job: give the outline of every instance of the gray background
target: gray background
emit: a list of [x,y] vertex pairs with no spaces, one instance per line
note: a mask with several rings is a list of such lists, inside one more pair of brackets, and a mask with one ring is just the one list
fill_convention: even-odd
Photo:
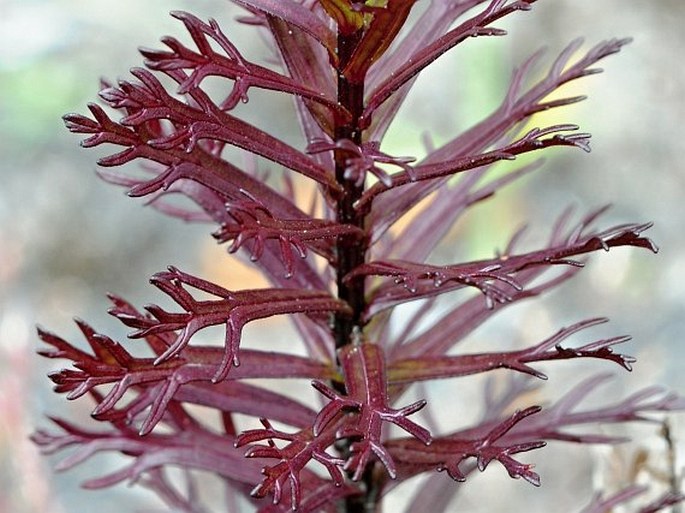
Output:
[[[159,298],[146,283],[149,276],[171,263],[196,274],[239,280],[236,269],[227,269],[223,250],[214,245],[205,226],[190,226],[162,217],[94,176],[96,152],[78,149],[78,138],[65,131],[59,116],[70,111],[85,112],[85,103],[94,99],[100,76],[125,77],[129,67],[140,64],[136,46],[156,46],[161,34],[185,35],[180,24],[165,14],[175,8],[222,20],[227,33],[252,58],[266,55],[257,41],[230,21],[237,11],[226,1],[97,0],[0,0],[0,513],[119,512],[160,508],[151,495],[124,486],[101,492],[81,491],[76,484],[88,474],[88,467],[57,476],[49,468],[55,462],[39,456],[26,437],[37,426],[45,426],[44,413],[87,418],[87,405],[69,404],[51,392],[45,373],[56,367],[34,355],[38,342],[33,330],[36,322],[72,340],[78,339],[71,318],[76,315],[120,339],[127,332],[106,315],[105,291],[115,291],[139,305]],[[608,389],[616,394],[656,382],[684,391],[683,339],[685,331],[685,215],[683,207],[685,175],[682,157],[682,122],[685,117],[685,70],[681,63],[685,42],[685,3],[679,0],[542,0],[532,10],[499,24],[512,34],[506,39],[474,39],[439,61],[417,84],[417,91],[402,114],[402,130],[393,130],[387,148],[402,155],[420,151],[420,134],[429,124],[438,143],[497,106],[513,66],[544,44],[550,59],[572,39],[585,35],[588,45],[613,36],[633,36],[636,40],[620,54],[602,63],[607,73],[587,79],[569,89],[570,94],[590,94],[590,100],[554,115],[551,122],[574,122],[593,134],[593,154],[554,149],[544,170],[500,195],[494,204],[477,208],[458,230],[460,256],[483,256],[502,246],[508,235],[527,219],[533,234],[544,235],[548,220],[572,202],[581,211],[611,202],[615,205],[604,222],[655,221],[650,234],[661,248],[658,256],[623,249],[598,257],[575,281],[545,299],[516,309],[474,336],[479,340],[497,336],[500,342],[532,343],[573,322],[600,314],[613,318],[608,333],[635,335],[627,351],[640,359],[628,382],[621,380]],[[556,511],[578,511],[590,496],[593,485],[613,486],[628,474],[636,448],[583,450],[553,446],[546,455],[533,456],[545,481],[542,492],[508,479],[495,464],[484,476],[475,476],[453,511],[544,511],[552,494]],[[256,120],[267,120],[274,131],[291,129],[280,120],[292,111],[287,99],[249,103]],[[638,443],[655,462],[663,461],[663,445],[654,427],[637,431]],[[578,367],[550,366],[549,391],[577,381]],[[682,416],[673,418],[681,454],[685,445]],[[548,464],[554,458],[565,462],[574,456],[575,465]],[[117,462],[103,457],[92,468]],[[644,471],[638,479],[654,480],[654,475]]]

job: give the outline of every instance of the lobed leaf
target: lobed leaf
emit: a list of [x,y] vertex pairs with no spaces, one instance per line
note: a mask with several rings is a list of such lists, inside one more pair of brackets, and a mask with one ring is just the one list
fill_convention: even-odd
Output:
[[507,0],[492,0],[484,11],[453,29],[430,44],[425,46],[405,60],[402,66],[390,73],[385,80],[370,94],[360,121],[364,129],[370,125],[374,111],[404,85],[439,57],[458,44],[470,37],[501,35],[505,35],[506,31],[500,29],[488,28],[490,24],[512,12],[519,10],[530,10],[530,5],[537,0],[515,1],[507,4]]
[[249,240],[254,240],[251,258],[252,262],[258,260],[264,252],[264,244],[267,239],[278,240],[287,276],[293,276],[293,248],[302,259],[307,256],[307,249],[312,249],[329,260],[333,261],[333,245],[338,236],[351,235],[361,239],[364,235],[360,229],[351,225],[345,225],[326,220],[313,218],[301,219],[277,219],[266,205],[245,191],[243,191],[244,199],[226,202],[227,212],[231,220],[223,223],[219,230],[213,234],[216,240],[221,243],[233,240],[228,252],[234,253]]
[[[122,119],[121,124],[143,130],[148,124],[162,119],[170,121],[175,127],[170,133],[160,133],[158,137],[146,140],[147,145],[160,150],[180,149],[189,153],[203,138],[229,144],[266,158],[304,175],[336,191],[340,188],[327,171],[319,166],[306,155],[278,139],[240,119],[220,110],[204,92],[197,88],[193,89],[188,93],[199,106],[193,106],[170,96],[156,77],[146,69],[134,68],[131,73],[141,82],[119,81],[119,88],[109,88],[101,91],[100,96],[114,108],[126,108],[130,113]],[[183,70],[165,70],[168,75],[180,84],[188,78]],[[110,165],[120,165],[118,160]]]
[[504,284],[509,290],[521,292],[523,286],[516,278],[517,274],[528,269],[561,265],[583,267],[583,262],[571,258],[602,249],[606,251],[613,247],[626,246],[642,247],[655,253],[659,250],[649,238],[642,236],[643,232],[651,227],[651,223],[641,224],[624,224],[599,232],[582,233],[588,223],[583,223],[577,231],[571,233],[567,239],[545,249],[516,255],[504,254],[493,259],[476,261],[464,264],[441,266],[398,261],[385,261],[363,264],[347,275],[346,280],[360,279],[367,275],[391,276],[395,279],[393,285],[381,285],[373,293],[368,307],[373,311],[393,306],[402,302],[431,296],[471,285],[481,290],[485,296],[488,308],[492,308],[497,303],[512,302],[513,295],[495,284]]
[[[190,75],[179,85],[178,94],[184,94],[200,87],[205,77],[218,76],[233,80],[234,84],[230,94],[220,106],[221,110],[232,110],[240,101],[247,103],[249,87],[254,87],[293,94],[321,104],[327,107],[341,120],[349,118],[349,114],[333,99],[325,94],[307,87],[300,82],[262,66],[247,61],[221,30],[217,22],[211,18],[207,24],[193,15],[182,11],[174,11],[170,14],[184,23],[199,51],[192,51],[174,38],[166,37],[161,40],[172,51],[161,51],[144,49],[140,51],[146,59],[145,63],[148,68],[164,72],[176,70],[190,70]],[[213,49],[210,40],[218,44],[223,51],[224,56]]]
[[335,35],[325,23],[317,16],[304,6],[292,1],[272,0],[232,0],[233,2],[261,15],[273,17],[283,21],[289,25],[302,31],[312,37],[327,50],[332,59],[335,57],[336,39]]
[[355,416],[351,417],[337,430],[338,438],[353,438],[350,458],[345,462],[344,469],[352,472],[352,479],[356,481],[361,478],[372,456],[378,457],[392,479],[396,477],[395,465],[382,440],[382,432],[383,422],[391,422],[406,431],[426,445],[431,444],[432,438],[428,430],[407,419],[407,417],[423,408],[427,402],[422,400],[399,409],[390,408],[388,397],[388,383],[386,378],[385,357],[381,347],[376,344],[363,343],[355,346],[345,346],[339,350],[339,360],[342,367],[346,394],[342,395],[320,381],[312,383],[317,390],[330,399],[329,403],[321,409],[313,426],[313,431],[315,435],[322,431],[344,411],[355,412]]
[[[148,434],[165,414],[171,400],[213,407],[221,411],[260,416],[268,412],[273,419],[297,426],[308,425],[315,416],[315,412],[279,394],[267,391],[253,385],[238,383],[233,380],[257,378],[303,378],[330,379],[337,378],[337,374],[331,366],[293,355],[251,350],[242,351],[243,365],[233,373],[229,381],[211,386],[205,384],[215,375],[217,363],[224,355],[220,348],[206,347],[187,348],[181,356],[156,365],[155,358],[134,357],[115,341],[96,332],[80,320],[79,326],[95,355],[91,355],[76,348],[56,335],[40,330],[39,337],[53,349],[40,350],[40,354],[49,358],[66,358],[73,362],[75,369],[64,369],[49,375],[58,393],[67,393],[67,399],[74,400],[102,385],[114,384],[93,410],[92,415],[101,420],[123,419],[130,424],[142,412],[149,410],[139,429],[141,434]],[[139,394],[121,410],[114,409],[130,390]],[[169,346],[150,337],[148,341],[159,355]],[[123,303],[117,315],[126,316]]]
[[412,183],[445,177],[486,166],[502,160],[514,160],[518,155],[554,146],[570,146],[577,147],[589,152],[589,143],[590,135],[586,133],[570,134],[563,134],[559,132],[578,130],[578,126],[566,124],[551,126],[543,129],[537,128],[531,130],[518,140],[504,147],[477,155],[470,155],[445,162],[419,165],[407,170],[391,175],[386,181],[375,184],[365,192],[355,206],[359,210],[366,213],[372,208],[372,204],[376,197],[383,193],[398,187]]
[[62,431],[57,433],[44,430],[37,431],[31,438],[43,451],[49,454],[60,452],[67,448],[75,446],[75,450],[58,464],[57,469],[61,471],[71,469],[101,452],[111,452],[120,453],[132,459],[130,463],[119,469],[99,477],[91,478],[82,484],[86,489],[98,489],[126,481],[133,483],[142,478],[148,473],[166,465],[210,471],[234,483],[241,484],[255,483],[259,475],[259,466],[252,462],[246,462],[241,451],[235,449],[230,442],[231,437],[211,433],[194,423],[186,424],[181,429],[177,423],[170,434],[151,434],[141,438],[135,431],[119,425],[113,430],[105,432],[87,431],[59,418],[50,418]]
[[[433,164],[457,159],[483,151],[492,145],[501,142],[504,136],[522,122],[538,112],[581,101],[585,97],[579,96],[548,102],[544,101],[551,93],[563,85],[577,79],[600,72],[601,69],[591,67],[600,60],[619,51],[624,46],[629,43],[631,39],[611,39],[598,44],[573,63],[569,62],[579,47],[581,41],[574,42],[562,52],[543,79],[523,91],[525,80],[540,57],[540,52],[536,53],[514,72],[510,87],[502,103],[490,116],[440,147],[430,152],[420,164]],[[445,184],[447,177],[415,184],[408,184],[403,194],[387,195],[378,198],[374,204],[369,221],[374,241],[412,207]],[[451,202],[452,196],[445,194],[441,196],[442,202]]]
[[[408,331],[401,337],[385,335],[386,343],[392,346],[392,358],[413,358],[419,356],[436,356],[445,354],[460,341],[489,318],[499,312],[501,308],[522,300],[535,297],[565,282],[576,274],[582,268],[569,266],[562,272],[545,279],[543,275],[549,267],[539,266],[525,269],[516,274],[516,281],[524,287],[522,291],[510,290],[511,302],[490,304],[476,296],[457,304],[435,320],[434,324],[418,334]],[[589,214],[575,226],[568,228],[571,213],[568,209],[553,226],[547,247],[563,245],[588,229],[596,219],[605,209],[600,209]],[[515,253],[526,227],[515,232],[501,255],[509,255]],[[431,296],[417,313],[429,308],[438,296]],[[381,316],[387,317],[387,313],[380,312]],[[416,317],[412,322],[417,322],[421,317]],[[384,336],[382,331],[375,336]],[[372,309],[368,314],[375,314]]]
[[[465,481],[466,475],[460,468],[460,464],[470,458],[475,458],[479,470],[484,471],[493,460],[499,461],[512,478],[522,478],[536,486],[540,484],[539,475],[532,470],[533,465],[520,463],[513,455],[543,447],[545,442],[538,440],[519,443],[509,443],[505,437],[518,423],[526,424],[525,419],[540,412],[540,407],[530,407],[523,410],[519,410],[484,433],[479,433],[475,438],[471,437],[473,433],[460,432],[447,436],[434,439],[432,444],[428,446],[418,444],[416,440],[408,439],[389,440],[386,444],[388,450],[394,459],[415,473],[436,469],[440,471],[446,471],[454,481]],[[477,431],[483,431],[480,426]]]
[[599,340],[576,348],[564,347],[560,345],[563,340],[581,330],[606,322],[609,319],[599,318],[580,322],[560,330],[554,335],[538,344],[521,350],[506,352],[493,352],[453,356],[430,356],[396,360],[389,363],[388,376],[389,382],[394,384],[462,376],[503,368],[517,371],[542,379],[547,379],[547,375],[528,365],[533,362],[580,358],[591,358],[602,359],[616,362],[627,370],[631,370],[631,364],[636,360],[631,357],[613,352],[612,346],[629,341],[630,337],[622,336]]
[[[290,505],[293,510],[298,510],[302,497],[302,483],[305,467],[310,461],[315,460],[326,468],[336,487],[342,487],[344,480],[341,468],[343,461],[328,454],[326,450],[335,440],[334,430],[325,430],[316,434],[309,428],[292,434],[274,429],[267,419],[261,419],[264,429],[247,430],[236,439],[235,446],[239,447],[267,439],[268,445],[252,445],[244,455],[248,458],[264,458],[280,460],[274,465],[263,467],[261,472],[265,476],[250,494],[255,497],[263,497],[272,493],[274,505],[280,503],[287,482],[290,489]],[[282,449],[277,447],[273,440],[282,440],[288,442]]]
[[[172,344],[155,361],[156,366],[175,357],[188,345],[194,333],[210,326],[225,325],[224,355],[212,379],[216,382],[225,379],[232,364],[237,367],[240,363],[238,353],[241,332],[244,325],[252,321],[277,315],[297,313],[313,313],[348,312],[348,307],[343,302],[330,296],[327,292],[293,289],[260,289],[231,291],[212,283],[182,272],[171,266],[168,271],[155,274],[150,281],[183,308],[184,312],[171,313],[156,305],[149,305],[144,308],[152,315],[146,319],[133,319],[128,316],[119,317],[123,323],[138,329],[129,336],[137,338],[180,330]],[[216,296],[217,300],[197,300],[187,291],[186,286]]]
[[[161,132],[152,132],[147,126],[136,131],[132,128],[113,122],[101,107],[91,103],[89,107],[94,116],[94,120],[75,114],[65,116],[65,123],[72,132],[94,134],[82,143],[86,147],[96,146],[105,142],[128,147],[127,149],[100,160],[100,164],[108,167],[122,165],[136,158],[145,158],[163,165],[162,171],[151,170],[155,175],[151,180],[124,179],[111,175],[105,176],[108,180],[130,188],[130,195],[138,197],[171,191],[173,186],[181,187],[181,191],[207,210],[208,204],[207,192],[194,190],[191,185],[182,183],[188,180],[201,184],[217,194],[223,196],[223,201],[240,196],[240,189],[266,201],[277,214],[297,218],[306,216],[295,205],[260,181],[249,175],[230,163],[206,152],[201,147],[196,147],[190,152],[180,149],[155,149],[147,143]],[[214,218],[217,214],[217,209],[209,213]],[[221,219],[223,208],[218,213]]]

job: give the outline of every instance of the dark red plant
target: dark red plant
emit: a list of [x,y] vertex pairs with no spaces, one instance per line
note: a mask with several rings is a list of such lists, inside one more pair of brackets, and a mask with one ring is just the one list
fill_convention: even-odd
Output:
[[[556,145],[589,150],[589,136],[570,123],[522,130],[536,113],[582,101],[582,96],[547,99],[561,85],[601,71],[596,63],[627,45],[628,39],[611,39],[582,52],[582,41],[572,42],[536,81],[531,71],[542,59],[540,52],[516,69],[501,105],[489,117],[420,158],[390,155],[383,146],[384,136],[420,72],[443,54],[472,37],[506,35],[493,25],[505,16],[524,15],[536,0],[366,0],[233,0],[250,12],[243,22],[268,35],[281,69],[249,62],[214,20],[204,21],[186,12],[173,12],[194,41],[189,47],[173,37],[163,37],[164,50],[142,49],[146,67],[133,69],[133,80],[104,85],[99,96],[108,108],[89,104],[91,115],[69,114],[63,118],[69,131],[86,136],[81,146],[114,145],[118,150],[97,162],[106,169],[142,159],[146,164],[144,176],[102,172],[104,177],[172,217],[215,224],[215,239],[262,272],[271,287],[236,291],[172,267],[153,276],[150,282],[176,304],[170,309],[148,304],[142,311],[114,295],[110,312],[149,348],[147,357],[135,356],[121,344],[77,320],[91,351],[84,351],[48,331],[39,330],[45,357],[71,360],[73,367],[51,374],[57,393],[94,400],[93,419],[106,429],[88,429],[55,417],[56,432],[40,430],[32,438],[48,452],[74,449],[59,466],[67,470],[101,451],[120,452],[129,460],[121,470],[87,480],[85,487],[97,488],[134,480],[154,490],[174,511],[205,512],[199,498],[185,494],[167,474],[167,467],[209,471],[222,478],[233,494],[243,494],[258,512],[376,512],[397,484],[419,474],[443,471],[459,483],[496,460],[510,476],[539,486],[541,478],[527,460],[533,460],[548,440],[589,444],[622,441],[595,429],[596,424],[652,420],[648,413],[683,409],[684,398],[652,388],[590,408],[581,404],[607,377],[602,374],[571,388],[555,405],[520,407],[533,378],[547,379],[538,362],[584,358],[611,361],[630,371],[634,359],[615,350],[630,337],[620,336],[574,344],[570,336],[607,321],[601,317],[580,321],[525,349],[469,354],[454,348],[476,328],[506,307],[563,284],[583,268],[587,254],[624,245],[658,251],[644,233],[651,224],[633,223],[597,229],[603,208],[575,220],[568,210],[551,227],[547,246],[534,251],[520,249],[521,231],[493,258],[449,265],[430,264],[430,256],[467,209],[539,167],[537,161],[492,177],[494,164]],[[432,409],[430,399],[406,400],[405,393],[418,382],[482,373],[498,368],[518,372],[503,392],[487,392],[481,419],[471,426],[431,432],[418,412]],[[234,115],[234,109],[256,88],[287,94],[294,99],[305,142],[298,148]],[[245,324],[276,315],[289,315],[308,356],[240,347]],[[404,511],[445,511],[459,485],[449,480],[437,480],[418,491]],[[254,379],[307,379],[321,397],[317,404],[306,404],[264,386]],[[261,158],[284,170],[280,183],[225,157],[227,145]],[[643,492],[632,486],[617,494],[589,499],[584,513],[605,513]],[[222,347],[199,345],[193,336],[212,325],[223,329]],[[219,411],[223,428],[213,429],[191,405],[199,405]],[[655,512],[683,500],[675,491],[639,511]],[[295,190],[316,184],[314,207],[297,204]],[[397,330],[398,305],[411,301],[421,305],[407,318]],[[207,77],[224,79],[224,97],[205,91]],[[175,194],[191,199],[196,208],[179,207]],[[447,294],[460,289],[472,289],[476,294]]]

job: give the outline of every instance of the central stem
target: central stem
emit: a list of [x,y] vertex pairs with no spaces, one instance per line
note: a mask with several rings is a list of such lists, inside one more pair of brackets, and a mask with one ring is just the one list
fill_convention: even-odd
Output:
[[[364,279],[358,279],[347,282],[343,279],[348,273],[364,262],[367,248],[365,240],[361,242],[355,236],[340,236],[337,242],[337,281],[338,297],[349,305],[352,311],[351,315],[336,315],[334,332],[336,348],[340,348],[352,343],[361,335],[362,325],[362,314],[365,308],[365,300]],[[335,141],[349,140],[359,147],[362,143],[362,131],[359,127],[359,119],[364,109],[364,82],[352,82],[340,71],[337,83],[337,100],[351,115],[349,122],[336,124],[334,135]],[[343,151],[335,151],[335,172],[337,182],[343,186],[343,192],[338,202],[336,215],[338,223],[352,225],[364,230],[364,216],[354,208],[355,202],[359,200],[364,190],[363,181],[357,186],[356,177],[346,178],[346,172],[348,155]],[[374,484],[372,465],[363,472],[361,487],[361,494],[349,497],[340,505],[342,513],[372,513],[376,510],[377,488]],[[338,34],[338,46],[339,70],[343,70],[351,57],[362,35],[362,29],[350,35]],[[349,456],[351,441],[346,439],[337,447],[343,455]],[[344,385],[333,383],[340,392],[344,392]]]
[[[356,332],[361,329],[361,317],[365,306],[364,291],[364,279],[344,282],[344,276],[365,261],[366,242],[360,244],[358,239],[353,236],[340,236],[337,243],[337,279],[338,297],[352,308],[352,316],[337,315],[335,325],[335,337],[337,349],[351,343]],[[363,111],[364,83],[352,83],[341,72],[338,77],[338,102],[351,113],[351,118],[347,123],[336,124],[334,136],[336,141],[348,139],[358,146],[362,144],[362,132],[359,128],[359,119]],[[364,184],[357,185],[354,179],[350,180],[345,177],[348,155],[343,151],[335,151],[335,170],[337,182],[343,186],[343,193],[337,205],[337,221],[342,224],[352,225],[364,230],[364,219],[353,206],[361,196],[364,189]],[[347,36],[341,34],[338,38],[339,69],[343,70],[361,36],[361,31]]]

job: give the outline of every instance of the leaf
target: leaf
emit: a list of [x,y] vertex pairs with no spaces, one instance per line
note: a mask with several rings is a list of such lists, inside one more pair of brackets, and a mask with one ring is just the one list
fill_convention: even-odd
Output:
[[[548,266],[533,266],[516,273],[516,281],[525,288],[519,292],[512,288],[510,292],[511,302],[491,304],[476,297],[469,298],[451,308],[420,334],[411,336],[393,351],[392,358],[443,355],[492,316],[498,313],[502,307],[511,305],[519,301],[536,297],[564,283],[575,275],[582,268],[574,266],[569,266],[561,272],[546,278],[543,276],[549,268]],[[602,208],[589,213],[575,226],[569,226],[571,210],[567,209],[554,224],[547,244],[548,248],[565,245],[587,231],[606,208]],[[515,232],[500,255],[511,255],[517,252],[518,246],[525,231],[525,227]],[[369,310],[369,315],[374,314],[374,309],[382,310],[384,305],[380,302]]]
[[[509,90],[500,106],[488,117],[428,154],[420,164],[432,164],[459,159],[467,155],[478,154],[494,144],[501,143],[503,137],[522,122],[538,112],[581,101],[585,97],[577,96],[551,102],[544,101],[550,94],[563,85],[583,77],[597,73],[602,70],[592,67],[600,60],[619,51],[624,46],[629,43],[631,39],[611,39],[598,44],[573,63],[568,62],[578,48],[579,42],[572,43],[552,65],[546,76],[524,90],[523,86],[535,63],[540,58],[541,52],[536,53],[514,72]],[[403,194],[392,194],[379,197],[374,203],[374,207],[369,219],[369,224],[374,240],[413,206],[433,192],[445,185],[446,178],[406,185]],[[443,201],[450,201],[449,195],[445,195]]]
[[543,129],[537,128],[531,130],[518,140],[504,147],[477,155],[470,155],[444,162],[419,165],[407,170],[392,175],[384,182],[377,183],[367,190],[355,205],[358,210],[365,213],[370,211],[372,202],[382,193],[407,184],[449,176],[489,165],[502,160],[514,160],[518,155],[554,146],[573,146],[589,152],[589,143],[590,135],[586,133],[570,134],[563,134],[559,132],[574,131],[580,128],[575,125],[566,124],[551,126]]
[[367,22],[362,35],[351,56],[346,63],[342,73],[350,83],[363,83],[366,74],[369,69],[386,51],[397,36],[404,25],[416,0],[387,1],[383,7],[367,8],[370,13],[370,21]]
[[56,433],[45,430],[39,430],[30,437],[45,453],[52,454],[76,445],[75,450],[58,464],[58,470],[67,470],[80,464],[100,452],[120,453],[133,459],[120,469],[98,477],[92,477],[82,485],[89,489],[97,489],[114,485],[126,481],[133,483],[140,479],[149,471],[153,471],[165,465],[210,471],[240,485],[254,483],[259,477],[259,466],[252,462],[246,462],[241,451],[236,450],[230,442],[231,437],[213,434],[194,423],[189,423],[182,429],[175,425],[169,434],[151,434],[144,437],[125,427],[121,427],[105,432],[95,432],[82,429],[69,422],[56,418],[50,418],[63,432]]
[[[169,190],[181,180],[191,180],[203,185],[226,198],[240,196],[240,189],[266,201],[277,214],[297,218],[306,216],[295,205],[260,181],[249,175],[230,163],[207,153],[199,146],[188,152],[182,149],[155,149],[147,143],[155,136],[141,129],[136,132],[132,127],[126,127],[111,120],[101,107],[91,103],[89,107],[94,116],[94,120],[75,114],[64,116],[65,122],[71,132],[94,134],[82,143],[86,148],[106,143],[110,143],[128,147],[125,150],[100,160],[100,164],[108,167],[122,165],[136,158],[145,158],[164,165],[163,170],[155,173],[155,177],[149,180],[126,180],[107,178],[131,188],[130,195],[138,197]],[[206,193],[191,192],[191,185],[182,185],[182,192],[193,199],[201,206],[206,207]]]
[[[320,91],[327,97],[337,97],[337,82],[330,64],[330,55],[308,37],[305,32],[277,18],[270,16],[266,20],[279,49],[283,64],[292,78],[299,83],[304,84],[310,89]],[[295,100],[300,110],[306,109],[315,122],[321,132],[333,136],[336,122],[329,109],[324,108],[318,103],[299,97]],[[301,113],[300,118],[301,124],[305,124]]]
[[[310,428],[293,434],[274,429],[267,419],[260,419],[265,429],[256,429],[243,432],[236,440],[236,448],[264,440],[268,440],[268,445],[252,445],[244,455],[248,458],[266,458],[280,460],[274,465],[262,467],[263,480],[251,492],[252,497],[264,497],[268,494],[273,494],[273,501],[276,505],[281,502],[286,483],[290,486],[290,505],[293,510],[297,510],[302,498],[301,475],[310,461],[314,460],[321,464],[325,467],[336,486],[341,487],[345,481],[340,467],[343,461],[328,454],[326,450],[335,440],[334,429],[314,434]],[[282,440],[288,442],[282,449],[275,445],[274,440]]]
[[647,490],[647,488],[643,486],[631,485],[605,498],[602,493],[597,493],[589,505],[584,508],[580,513],[610,513],[614,507],[628,502],[637,496],[644,494]]
[[492,0],[484,11],[453,29],[430,44],[423,47],[414,54],[408,57],[400,67],[389,74],[385,80],[370,94],[360,121],[363,128],[370,126],[373,112],[406,83],[414,77],[440,56],[469,37],[503,35],[507,33],[501,29],[487,28],[491,23],[516,10],[529,10],[531,5],[535,0],[516,1],[507,5],[507,0]]
[[[102,91],[101,95],[113,108],[129,108],[129,114],[122,119],[121,123],[126,126],[137,127],[141,130],[150,122],[162,119],[169,120],[174,126],[174,130],[169,133],[161,133],[159,137],[146,140],[146,144],[155,149],[166,150],[177,148],[189,153],[203,138],[230,144],[247,151],[266,158],[311,178],[335,191],[341,189],[329,173],[306,155],[278,139],[240,119],[223,111],[213,103],[209,96],[196,87],[187,93],[197,102],[198,107],[192,106],[170,96],[156,77],[146,69],[134,68],[131,72],[140,82],[119,81],[119,88],[112,88]],[[181,84],[188,78],[182,70],[167,71],[168,75]]]
[[370,307],[377,311],[380,305],[385,308],[410,300],[423,298],[469,286],[477,287],[485,295],[488,308],[492,308],[497,303],[511,302],[513,298],[509,291],[522,291],[522,284],[516,280],[517,274],[527,269],[561,265],[583,267],[583,262],[570,258],[602,249],[606,251],[613,247],[632,246],[644,248],[656,253],[659,249],[649,238],[642,236],[643,232],[651,227],[652,223],[619,225],[600,232],[583,233],[594,216],[592,215],[565,239],[545,249],[519,254],[505,254],[492,259],[460,264],[443,266],[397,261],[372,262],[359,266],[346,276],[346,280],[360,279],[368,275],[390,276],[394,278],[393,285],[382,285],[373,292]]
[[[457,345],[476,329],[492,317],[500,312],[502,308],[515,304],[516,302],[534,298],[564,283],[575,275],[579,268],[571,268],[558,275],[535,283],[535,285],[513,294],[511,302],[495,305],[492,309],[478,296],[470,298],[450,309],[423,332],[410,337],[393,351],[392,359],[445,355],[451,349]],[[527,284],[540,277],[541,272],[533,270],[527,270],[520,278],[521,282]]]
[[431,470],[446,471],[454,481],[465,481],[467,475],[459,469],[461,462],[475,457],[479,471],[484,471],[492,461],[497,460],[502,464],[512,478],[522,478],[536,486],[540,485],[540,477],[532,470],[533,465],[521,463],[512,457],[514,455],[543,447],[545,442],[538,440],[519,443],[510,443],[504,440],[505,435],[525,419],[540,412],[540,407],[530,407],[523,410],[518,410],[511,416],[497,424],[488,431],[471,439],[465,432],[434,439],[431,445],[423,446],[410,439],[389,440],[386,445],[390,453],[398,462],[413,468],[413,472]]
[[[238,351],[241,332],[244,325],[254,320],[290,313],[324,313],[337,312],[344,313],[349,310],[347,305],[324,292],[293,289],[260,289],[232,291],[182,272],[171,266],[168,271],[155,274],[150,281],[183,308],[183,313],[171,313],[154,304],[145,307],[152,317],[146,320],[121,318],[123,323],[138,329],[129,336],[137,338],[180,330],[174,341],[162,355],[158,356],[154,363],[158,365],[175,357],[185,348],[195,333],[209,326],[225,325],[224,356],[212,379],[215,383],[226,378],[231,365],[240,366]],[[186,285],[219,298],[214,300],[197,300],[185,289]]]
[[612,347],[630,340],[630,337],[622,336],[599,340],[576,348],[564,347],[560,345],[563,340],[581,330],[606,322],[609,319],[597,318],[577,323],[567,328],[560,329],[557,333],[538,344],[518,351],[481,353],[455,356],[421,357],[393,361],[389,364],[388,379],[392,384],[462,376],[503,368],[514,370],[543,379],[547,379],[546,375],[530,366],[532,362],[579,358],[598,358],[616,362],[627,370],[631,370],[631,364],[636,360],[631,357],[613,352]]
[[[512,439],[523,440],[536,436],[548,440],[558,440],[577,443],[615,443],[627,441],[625,437],[619,437],[591,431],[584,433],[578,431],[577,426],[589,425],[596,428],[598,423],[650,422],[657,420],[646,414],[658,412],[681,411],[685,409],[685,397],[658,387],[647,387],[632,394],[621,400],[584,410],[579,409],[580,403],[591,394],[596,392],[598,387],[612,377],[607,374],[599,374],[583,381],[569,391],[551,407],[543,411],[524,425],[520,426],[512,432]],[[572,432],[565,431],[569,428],[574,428]]]
[[298,28],[312,37],[322,45],[328,51],[331,56],[335,55],[336,40],[335,35],[318,16],[314,15],[310,10],[296,2],[279,0],[232,0],[236,3],[243,6],[249,10],[258,12],[265,15],[269,15],[282,20],[294,28]]
[[664,494],[639,510],[639,513],[656,513],[663,510],[668,507],[677,505],[683,503],[685,500],[685,494],[675,491],[671,491]]
[[399,409],[390,408],[388,397],[388,385],[385,368],[385,357],[380,346],[369,343],[363,343],[357,346],[349,345],[339,349],[339,358],[343,371],[346,394],[342,395],[320,381],[314,381],[313,386],[331,401],[319,413],[313,427],[313,431],[315,435],[323,431],[343,410],[356,412],[355,418],[338,429],[338,436],[342,438],[351,437],[356,440],[351,444],[352,455],[345,463],[345,469],[353,473],[352,479],[356,481],[360,479],[372,456],[376,456],[385,467],[390,477],[394,479],[396,475],[395,465],[382,440],[382,432],[383,422],[391,422],[406,431],[426,445],[431,444],[432,438],[428,430],[407,419],[407,417],[423,408],[427,402],[422,400]]
[[[181,11],[174,11],[170,14],[184,23],[198,48],[198,52],[192,51],[175,38],[167,37],[161,41],[172,51],[161,51],[145,49],[141,50],[148,68],[159,71],[189,70],[190,74],[186,80],[179,85],[178,94],[184,94],[200,87],[205,77],[218,76],[233,80],[234,84],[230,94],[220,106],[221,110],[232,110],[240,101],[247,103],[249,87],[255,87],[297,95],[326,106],[341,119],[349,118],[349,114],[332,98],[305,86],[300,82],[261,66],[247,61],[224,34],[215,20],[211,19],[207,24],[191,14]],[[215,51],[210,43],[212,41],[223,50],[223,55]]]
[[[302,357],[278,353],[249,350],[242,351],[243,365],[231,375],[231,381],[209,386],[205,383],[216,374],[216,365],[223,355],[219,348],[207,347],[187,348],[181,356],[156,365],[151,357],[134,357],[115,341],[96,332],[82,321],[78,321],[79,326],[95,355],[81,351],[59,337],[43,330],[38,331],[40,338],[53,349],[40,350],[40,354],[49,358],[65,358],[73,361],[75,369],[65,369],[49,375],[58,393],[67,393],[67,399],[75,400],[103,385],[113,385],[91,413],[100,420],[124,419],[130,424],[142,411],[149,410],[140,428],[140,434],[148,434],[165,414],[172,400],[208,406],[227,412],[236,412],[261,416],[268,412],[273,419],[297,426],[308,425],[316,415],[313,411],[288,398],[252,385],[233,382],[232,380],[259,378],[300,378],[335,379],[338,375],[330,366]],[[125,303],[118,300],[117,316],[130,324],[143,317]],[[139,394],[121,410],[114,409],[130,390]],[[154,337],[149,337],[147,342],[161,354],[169,346],[157,344]]]
[[229,248],[229,252],[234,253],[249,240],[254,240],[251,258],[254,262],[263,255],[265,240],[274,239],[279,242],[283,262],[288,278],[293,274],[293,248],[301,258],[305,258],[309,248],[326,257],[329,261],[333,260],[333,246],[338,236],[349,235],[362,239],[364,235],[360,229],[351,225],[343,225],[332,221],[311,218],[303,219],[278,219],[265,204],[243,190],[244,199],[227,202],[226,207],[231,220],[223,223],[219,230],[213,234],[216,240],[221,243],[232,240],[233,244]]

